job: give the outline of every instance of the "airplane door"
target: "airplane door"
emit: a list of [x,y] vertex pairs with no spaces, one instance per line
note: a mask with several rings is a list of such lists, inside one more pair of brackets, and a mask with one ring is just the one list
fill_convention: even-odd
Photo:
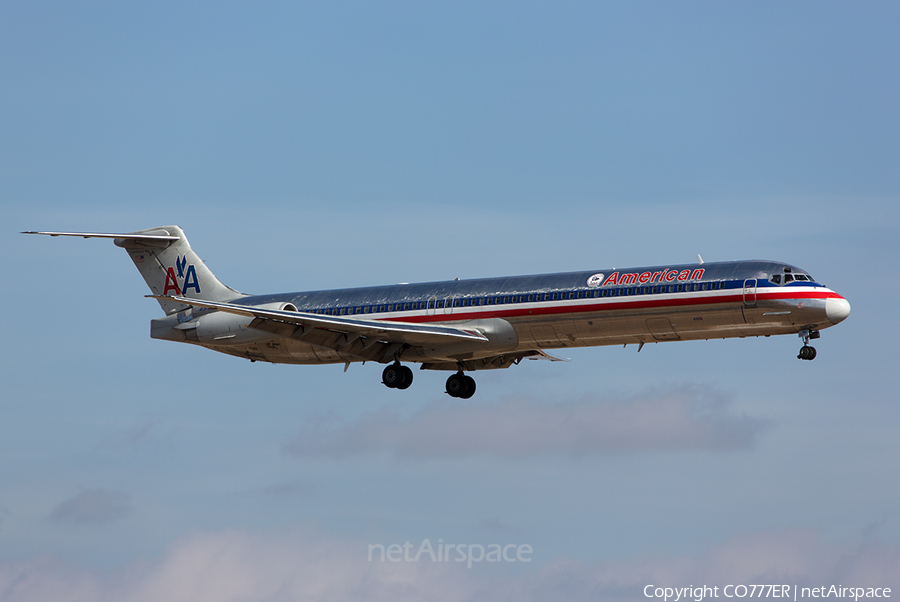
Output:
[[743,290],[743,301],[745,306],[752,306],[756,305],[757,297],[757,279],[748,279],[744,281]]
[[444,314],[448,315],[452,313],[454,299],[452,297],[448,297],[445,301],[444,310]]
[[431,316],[435,315],[436,311],[437,301],[436,297],[433,296],[428,299],[427,306],[427,315]]

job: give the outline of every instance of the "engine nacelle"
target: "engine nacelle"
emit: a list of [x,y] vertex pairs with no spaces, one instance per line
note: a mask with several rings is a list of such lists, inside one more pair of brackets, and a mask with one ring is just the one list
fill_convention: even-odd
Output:
[[506,320],[499,318],[492,318],[451,323],[454,327],[467,330],[476,330],[484,335],[489,341],[462,341],[431,348],[427,347],[423,348],[424,355],[430,358],[452,360],[475,359],[513,350],[518,346],[518,336],[513,326]]

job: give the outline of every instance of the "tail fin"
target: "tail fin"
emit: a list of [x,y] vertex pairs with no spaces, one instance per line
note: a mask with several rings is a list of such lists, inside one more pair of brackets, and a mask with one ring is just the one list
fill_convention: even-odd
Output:
[[[203,300],[226,302],[245,296],[221,283],[192,249],[182,229],[178,226],[164,226],[130,233],[134,235],[159,235],[178,238],[174,240],[163,240],[124,236],[115,240],[115,244],[126,250],[154,295],[167,296],[176,295]],[[185,306],[163,299],[158,300],[166,315],[182,310]]]
[[[44,234],[52,236],[77,236],[87,238],[113,238],[116,245],[126,250],[154,295],[162,296],[177,295],[201,300],[226,302],[245,296],[220,282],[192,249],[182,229],[177,226],[164,226],[128,233],[114,234],[59,232],[26,232],[32,234]],[[184,305],[162,299],[158,299],[163,311],[168,315],[184,309]]]

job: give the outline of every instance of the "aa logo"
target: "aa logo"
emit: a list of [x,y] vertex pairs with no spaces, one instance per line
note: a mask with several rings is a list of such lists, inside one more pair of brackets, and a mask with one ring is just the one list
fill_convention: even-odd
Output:
[[[167,269],[165,284],[163,295],[169,295],[171,290],[177,295],[187,294],[188,289],[193,288],[199,296],[201,292],[194,264],[186,265],[187,257],[178,256],[176,259],[176,265]],[[179,288],[179,281],[181,284]]]

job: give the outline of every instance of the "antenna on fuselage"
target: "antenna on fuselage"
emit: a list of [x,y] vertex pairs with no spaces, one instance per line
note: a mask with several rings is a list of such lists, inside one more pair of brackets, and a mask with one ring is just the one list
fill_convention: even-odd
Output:
[[703,264],[704,262],[700,254],[697,254],[698,262],[699,264]]

